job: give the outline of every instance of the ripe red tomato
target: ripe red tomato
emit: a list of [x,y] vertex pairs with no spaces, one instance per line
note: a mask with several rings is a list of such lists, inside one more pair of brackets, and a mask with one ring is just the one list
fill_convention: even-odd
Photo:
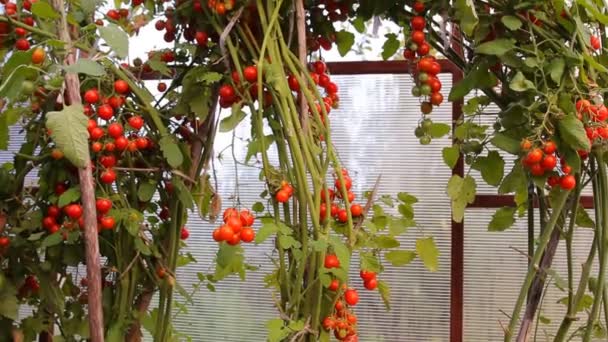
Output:
[[243,73],[244,77],[248,82],[253,83],[257,82],[258,74],[257,67],[255,66],[248,66],[243,69]]
[[100,180],[105,184],[109,184],[113,183],[116,179],[116,173],[111,169],[107,169],[101,173]]
[[[347,191],[351,189],[352,185],[352,179],[348,176],[344,176],[343,178],[345,187]],[[338,191],[338,195],[340,195],[342,189],[340,179],[336,179],[334,184],[336,188]]]
[[62,159],[64,156],[63,152],[60,150],[56,148],[51,151],[51,157],[56,160]]
[[219,228],[215,228],[212,234],[213,239],[217,242],[221,242],[222,241],[220,235],[220,230]]
[[358,302],[359,301],[359,297],[358,292],[354,289],[347,289],[344,294],[344,298],[347,304],[351,306],[355,306]]
[[374,279],[371,279],[364,281],[364,286],[366,289],[371,291],[376,289],[378,285],[378,282],[376,278],[372,278]]
[[329,269],[334,268],[339,268],[340,266],[340,262],[338,258],[335,254],[329,254],[325,256],[324,264],[325,268]]
[[91,130],[89,134],[90,134],[90,139],[93,140],[97,140],[103,137],[105,133],[103,129],[99,127],[96,127],[92,129]]
[[67,206],[66,206],[64,210],[67,216],[71,218],[72,219],[76,219],[80,218],[83,212],[83,211],[82,207],[78,204],[71,204]]
[[585,99],[579,99],[576,103],[576,110],[579,112],[583,112],[587,110],[591,105],[590,101],[589,101]]
[[104,198],[100,198],[96,200],[96,210],[101,214],[105,214],[111,210],[112,206],[112,201],[108,199]]
[[49,215],[44,218],[43,219],[42,224],[44,228],[49,229],[54,225],[56,224],[56,218]]
[[333,318],[329,317],[325,317],[323,320],[322,324],[325,330],[331,330],[334,328],[335,324],[335,322]]
[[344,309],[344,305],[342,301],[338,300],[335,304],[334,307],[338,312],[342,311]]
[[123,136],[119,136],[121,137],[116,138],[114,142],[116,149],[122,151],[126,149],[129,143],[129,141]]
[[47,215],[51,217],[58,217],[60,213],[60,209],[56,206],[54,205],[52,205],[47,208]]
[[597,50],[601,49],[601,43],[600,39],[596,36],[593,36],[593,34],[590,38],[590,43],[591,47],[595,50]]
[[108,135],[113,138],[117,138],[122,135],[124,131],[123,126],[119,123],[113,123],[108,126]]
[[249,210],[245,209],[243,209],[242,211],[241,209],[239,216],[243,227],[251,227],[254,223],[255,217]]
[[331,81],[331,79],[329,75],[325,74],[320,74],[319,77],[318,85],[324,88],[326,88],[329,84]]
[[546,155],[543,159],[541,163],[542,167],[546,170],[553,170],[557,165],[557,158],[553,155]]
[[569,165],[565,164],[563,164],[561,168],[563,173],[567,174],[571,174],[572,170],[572,169]]
[[431,92],[435,93],[440,91],[442,87],[442,86],[441,82],[436,78],[430,78],[428,82],[429,87],[430,85],[431,91]]
[[290,200],[289,199],[290,197],[288,191],[281,189],[283,190],[279,190],[276,194],[275,197],[278,203],[285,203]]
[[99,142],[95,142],[91,144],[91,148],[92,152],[96,153],[100,152],[103,148],[103,144]]
[[249,243],[253,241],[255,237],[255,231],[250,227],[243,227],[240,233],[240,237],[243,242]]
[[328,290],[333,291],[337,291],[339,287],[339,280],[337,279],[332,279],[328,287]]
[[133,116],[128,119],[128,123],[132,128],[136,130],[140,130],[143,126],[144,125],[144,121],[142,117],[140,116]]
[[10,244],[10,240],[7,236],[4,236],[0,237],[0,248],[5,248],[9,246]]
[[416,30],[412,32],[411,37],[412,41],[417,44],[422,44],[424,41],[425,43],[425,36],[424,32],[419,30]]
[[180,239],[183,240],[187,240],[190,234],[188,229],[186,227],[182,227],[180,233]]
[[546,155],[547,154],[554,154],[557,149],[557,145],[552,141],[548,141],[544,143],[543,150]]
[[114,89],[117,93],[122,94],[126,94],[129,90],[129,86],[127,82],[123,80],[116,80],[114,84]]
[[226,225],[222,225],[219,229],[219,231],[218,235],[219,241],[227,241],[233,238],[234,234],[235,236],[234,232],[230,226]]
[[608,120],[608,108],[607,108],[603,105],[601,105],[599,109],[598,109],[594,118],[595,121],[605,121],[607,118]]
[[329,82],[325,88],[325,89],[328,94],[334,94],[338,93],[338,88],[337,84],[333,82]]
[[158,20],[155,24],[155,26],[156,30],[161,31],[163,31],[165,28],[165,21],[163,20]]
[[429,66],[427,70],[428,73],[433,76],[439,74],[441,71],[441,65],[436,61],[432,61]]
[[339,209],[337,216],[338,221],[342,223],[346,223],[348,220],[348,214],[346,210],[344,209]]
[[421,1],[416,1],[413,6],[413,10],[418,13],[422,13],[425,9],[424,3],[420,2]]
[[227,243],[232,246],[238,245],[239,244],[241,240],[240,239],[240,234],[235,233],[231,238],[227,240]]
[[102,119],[107,120],[111,119],[114,115],[114,111],[112,107],[109,105],[105,104],[98,107],[97,112],[98,116]]
[[443,102],[444,98],[442,94],[438,92],[435,92],[431,94],[430,101],[432,105],[438,106]]
[[118,20],[120,19],[120,15],[119,11],[118,11],[114,9],[110,9],[107,13],[106,16],[114,20]]
[[411,22],[411,26],[413,30],[418,30],[422,31],[425,28],[426,22],[423,16],[416,16],[412,18]]
[[30,44],[28,40],[24,38],[19,38],[21,39],[17,39],[15,43],[15,48],[18,50],[22,51],[26,51],[30,49]]
[[243,226],[239,216],[232,216],[234,217],[229,217],[225,222],[227,226],[228,226],[232,229],[233,233],[238,234],[241,230]]
[[63,183],[57,183],[55,186],[54,191],[56,195],[60,195],[64,193],[67,189],[66,185]]
[[156,271],[157,276],[161,279],[165,278],[166,274],[166,269],[160,266],[159,266]]
[[135,142],[137,149],[142,150],[148,149],[150,141],[146,138],[144,137],[140,137],[136,139]]
[[566,175],[561,178],[560,183],[561,188],[565,190],[571,190],[575,188],[576,184],[576,180],[574,176],[570,175]]
[[233,98],[234,100],[235,94],[234,88],[230,85],[226,84],[220,87],[219,92],[220,97],[226,99],[224,100],[232,101]]
[[292,91],[297,92],[301,89],[300,88],[297,78],[293,75],[289,75],[288,78],[288,83],[289,87]]
[[108,168],[115,166],[116,162],[116,157],[113,155],[104,155],[99,158],[99,162],[105,167]]
[[115,227],[115,219],[111,216],[103,216],[100,220],[100,224],[103,229],[109,230]]
[[552,187],[554,187],[560,183],[560,177],[556,175],[551,175],[553,176],[548,177],[547,182],[548,185]]
[[543,153],[541,149],[537,148],[534,148],[536,149],[531,150],[526,157],[526,160],[529,165],[536,164],[534,163],[538,163],[542,160],[543,156]]
[[195,35],[195,39],[197,43],[197,45],[203,47],[207,46],[208,39],[208,35],[206,32],[202,31],[198,31]]
[[429,54],[430,50],[430,46],[428,43],[424,42],[422,42],[418,47],[417,52],[420,57],[425,56]]
[[376,273],[372,271],[362,270],[360,272],[360,278],[366,281],[373,279],[376,279]]
[[429,73],[429,71],[433,62],[430,58],[426,58],[427,57],[420,59],[420,60],[417,65],[418,70],[421,71]]
[[545,172],[545,168],[539,163],[537,163],[530,166],[530,171],[533,176],[543,176]]

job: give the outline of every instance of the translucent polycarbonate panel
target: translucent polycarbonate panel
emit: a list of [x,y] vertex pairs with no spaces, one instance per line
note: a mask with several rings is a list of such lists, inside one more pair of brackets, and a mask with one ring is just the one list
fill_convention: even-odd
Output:
[[[449,202],[445,194],[445,185],[452,173],[441,160],[441,149],[450,144],[449,138],[437,139],[429,146],[421,146],[413,134],[420,118],[418,101],[410,95],[412,84],[408,75],[333,76],[340,89],[340,109],[331,112],[332,137],[345,167],[349,169],[354,181],[353,190],[358,195],[373,188],[377,178],[381,176],[379,194],[395,194],[403,190],[418,196],[420,201],[416,206],[416,218],[419,228],[412,228],[401,241],[403,248],[413,250],[416,237],[433,236],[441,253],[439,270],[434,273],[427,271],[419,260],[403,268],[389,267],[381,276],[391,287],[391,311],[386,311],[378,293],[363,290],[358,274],[358,260],[352,260],[352,286],[361,290],[361,300],[355,311],[358,315],[361,341],[447,341],[449,337],[450,249],[451,227]],[[196,341],[264,341],[266,334],[265,321],[278,316],[270,292],[263,287],[263,276],[272,269],[266,254],[271,253],[271,243],[259,246],[245,245],[247,263],[261,267],[258,271],[249,272],[245,281],[233,278],[218,283],[214,294],[204,289],[194,295],[195,303],[175,321],[176,328],[191,336]],[[233,142],[232,133],[221,133],[217,138],[215,152],[224,151],[214,162],[217,173],[218,192],[222,195],[224,208],[235,204],[236,176],[238,175],[238,197],[245,208],[258,201],[264,185],[259,181],[259,169],[234,164],[231,149],[223,150]],[[191,232],[188,251],[194,255],[199,262],[180,270],[178,280],[187,290],[197,279],[196,272],[209,272],[217,246],[210,237],[214,224],[200,221],[193,214],[188,224]],[[246,154],[246,140],[249,135],[249,122],[247,117],[235,132],[234,153],[237,160],[242,161]],[[437,122],[451,123],[451,105],[444,105],[431,114]],[[445,90],[450,88],[450,78],[441,76]]]
[[[505,314],[511,314],[526,272],[528,263],[527,252],[527,217],[522,218],[510,229],[503,232],[487,232],[487,225],[495,210],[491,209],[469,209],[466,213],[465,222],[464,265],[464,341],[501,341],[504,333],[500,323],[506,326],[510,320]],[[539,310],[545,324],[541,323],[536,331],[538,341],[544,341],[555,333],[565,313],[566,307],[557,301],[567,296],[567,292],[562,291],[555,285],[558,278],[550,277],[550,284]],[[577,228],[573,244],[574,266],[574,280],[577,285],[580,274],[581,265],[586,259],[593,236],[592,229]],[[554,259],[552,268],[563,282],[567,279],[567,262],[564,241],[561,240]],[[581,313],[580,317],[586,320],[586,315]],[[572,326],[571,331],[575,331],[577,326]],[[597,270],[592,271],[597,276]]]

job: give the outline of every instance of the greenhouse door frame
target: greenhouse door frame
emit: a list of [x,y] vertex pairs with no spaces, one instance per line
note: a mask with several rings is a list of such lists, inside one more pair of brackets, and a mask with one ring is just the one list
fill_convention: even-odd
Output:
[[[456,222],[452,220],[451,225],[450,305],[450,342],[463,342],[464,311],[464,221]],[[365,61],[361,62],[339,62],[327,63],[332,75],[390,74],[410,74],[411,66],[407,61]],[[477,194],[474,201],[468,208],[499,208],[507,206],[514,206],[514,197],[509,195],[499,195]],[[444,59],[439,61],[442,67],[442,74],[452,74],[452,86],[462,80],[463,73],[454,63]],[[452,103],[452,129],[455,124],[462,114],[463,99]],[[465,170],[462,153],[452,172],[453,175],[464,176]],[[581,202],[584,208],[593,208],[593,198],[589,196],[581,196]]]

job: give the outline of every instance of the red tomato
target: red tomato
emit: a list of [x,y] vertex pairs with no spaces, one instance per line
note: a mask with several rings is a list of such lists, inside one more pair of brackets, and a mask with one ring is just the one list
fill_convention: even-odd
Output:
[[128,119],[128,123],[132,128],[136,130],[140,130],[143,126],[144,125],[144,121],[142,117],[140,116],[133,116]]
[[362,270],[360,272],[360,277],[365,281],[371,280],[372,279],[376,279],[376,273],[372,271]]
[[81,206],[77,204],[70,204],[64,209],[67,216],[71,218],[72,219],[76,219],[80,218],[83,212],[83,210]]
[[329,254],[325,256],[324,264],[325,268],[331,269],[332,268],[338,268],[340,267],[340,263],[338,257],[334,254]]
[[198,31],[195,35],[195,39],[197,43],[198,46],[205,47],[207,46],[208,39],[208,35],[206,32],[202,31]]
[[108,212],[112,207],[112,201],[108,199],[102,198],[100,198],[96,200],[96,207],[97,211],[101,214],[104,214]]
[[290,200],[289,199],[290,197],[288,191],[284,190],[280,190],[276,193],[275,197],[278,203],[285,203]]
[[538,163],[542,160],[543,156],[543,153],[541,149],[537,148],[531,150],[526,157],[526,161],[531,165],[532,164]]
[[242,227],[242,223],[239,217],[237,216],[232,216],[234,217],[230,217],[225,221],[226,225],[227,225],[232,228],[233,232],[233,233],[238,234],[241,230],[243,226]]
[[47,208],[47,215],[51,217],[58,217],[60,213],[60,209],[56,206],[54,205],[52,205]]
[[378,285],[378,282],[376,278],[375,278],[368,280],[364,281],[364,286],[366,289],[371,291],[376,289]]
[[411,34],[411,38],[413,42],[419,45],[425,42],[425,35],[423,31],[418,30],[414,30]]
[[420,16],[416,16],[412,18],[411,22],[411,26],[413,30],[420,30],[420,31],[424,29],[426,24],[424,17]]
[[565,190],[571,190],[575,188],[576,184],[576,180],[574,176],[570,175],[566,175],[561,178],[560,183],[561,188]]
[[219,229],[218,237],[219,241],[227,241],[233,238],[234,234],[235,236],[234,232],[230,226],[226,225],[222,225]]
[[110,168],[116,165],[116,157],[113,155],[104,155],[99,158],[100,165],[101,164],[106,168]]
[[557,149],[557,148],[556,144],[552,141],[546,141],[544,145],[543,150],[545,154],[553,154]]
[[105,216],[100,219],[100,224],[103,229],[109,230],[115,227],[115,219],[111,216]]
[[113,183],[116,179],[116,173],[111,169],[107,169],[101,173],[100,180],[105,184],[109,184]]
[[346,303],[351,306],[355,306],[358,302],[359,301],[359,297],[358,292],[354,289],[349,289],[345,291],[344,296]]
[[421,1],[416,1],[413,6],[413,10],[416,12],[420,13],[424,11],[425,9],[424,3],[420,2]]
[[186,227],[182,227],[180,233],[180,239],[183,240],[187,240],[190,234],[188,229]]
[[339,281],[336,279],[332,279],[328,287],[328,290],[333,291],[337,291],[339,287]]
[[129,143],[129,141],[123,136],[119,136],[121,137],[116,138],[114,142],[115,148],[121,151],[126,149]]
[[553,170],[557,165],[557,158],[553,155],[546,155],[543,159],[541,163],[542,167],[546,170]]
[[18,50],[22,51],[26,51],[30,49],[30,44],[28,40],[24,38],[19,38],[21,39],[17,39],[15,43],[15,48]]
[[248,66],[243,69],[243,73],[244,77],[248,82],[253,83],[257,82],[258,74],[257,67],[255,66]]
[[112,137],[113,138],[117,138],[122,135],[124,131],[123,126],[119,123],[113,123],[108,126],[108,135]]
[[105,104],[98,107],[97,112],[98,116],[102,119],[107,120],[111,119],[114,115],[114,111],[112,107],[109,105]]
[[249,210],[245,209],[244,209],[240,211],[239,216],[240,219],[243,227],[251,227],[254,223],[255,217]]
[[590,43],[591,47],[595,50],[597,50],[601,49],[601,43],[600,39],[596,36],[591,36],[590,39]]
[[248,243],[253,241],[255,237],[255,232],[252,228],[248,227],[243,227],[240,233],[240,237],[242,241]]

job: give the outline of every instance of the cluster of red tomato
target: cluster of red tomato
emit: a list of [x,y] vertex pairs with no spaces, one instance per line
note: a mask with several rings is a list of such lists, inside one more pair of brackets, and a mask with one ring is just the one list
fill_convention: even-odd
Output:
[[214,230],[212,235],[214,240],[217,242],[225,242],[231,245],[237,245],[241,242],[249,243],[253,241],[255,237],[255,232],[252,227],[255,217],[249,210],[243,208],[240,212],[235,208],[227,208],[223,214],[223,218],[224,224]]
[[207,7],[213,12],[221,16],[226,14],[227,12],[232,10],[233,9],[235,4],[235,0],[208,0],[207,3]]
[[[11,38],[15,38],[15,49],[22,51],[26,51],[30,49],[30,42],[27,37],[31,33],[27,30],[20,27],[15,27],[12,31],[13,35],[11,35],[11,24],[2,22],[0,25],[0,45]],[[14,20],[20,21],[25,24],[33,27],[35,24],[33,17],[28,13],[25,12],[31,12],[32,4],[39,0],[23,0],[21,7],[22,13],[17,13],[18,8],[16,3],[4,0],[1,0],[0,3],[4,4],[4,14]]]
[[[328,197],[332,202],[329,209],[330,216],[335,218],[338,222],[345,223],[348,221],[348,214],[345,208],[340,208],[337,203],[333,202],[336,197],[343,200],[341,184],[339,177],[335,177],[334,185],[336,189],[324,189],[321,194],[321,200],[324,201]],[[350,204],[351,216],[355,218],[359,217],[363,215],[363,207],[359,204],[353,202],[355,199],[355,195],[351,190],[353,182],[346,169],[342,169],[342,176],[347,193],[347,199]],[[320,206],[320,218],[323,222],[327,217],[328,209],[326,203],[322,202]]]
[[276,201],[280,203],[284,203],[288,202],[291,197],[292,197],[294,190],[292,186],[286,181],[282,181],[281,184],[281,188],[275,193],[275,197]]
[[352,7],[352,1],[348,0],[325,0],[317,2],[316,7],[311,7],[308,12],[311,23],[310,27],[320,28],[318,27],[331,28],[331,31],[321,35],[319,32],[308,32],[307,37],[307,46],[309,51],[317,51],[321,48],[327,51],[331,50],[332,46],[336,39],[336,35],[333,31],[333,23],[347,21],[349,16],[349,13]]
[[358,341],[357,330],[357,318],[353,311],[349,309],[355,306],[359,301],[359,296],[356,289],[348,288],[344,285],[342,291],[334,305],[334,311],[331,315],[324,318],[322,324],[325,329],[334,331],[334,335],[337,340],[351,342]]
[[[84,227],[83,209],[81,205],[76,203],[72,203],[60,208],[56,205],[50,205],[46,210],[46,215],[42,221],[42,226],[51,234],[58,232],[62,227],[67,230],[71,230],[77,226],[81,228]],[[113,229],[116,223],[114,217],[107,215],[112,207],[112,201],[105,198],[98,198],[96,201],[96,205],[98,220],[98,231],[105,229]]]
[[533,144],[527,138],[521,141],[521,148],[526,154],[522,159],[522,163],[524,167],[529,169],[530,173],[534,176],[542,177],[548,173],[552,174],[547,178],[547,183],[553,187],[559,185],[565,190],[572,190],[576,185],[576,180],[572,174],[572,168],[566,163],[565,159],[561,158],[558,169],[558,164],[557,145],[552,141],[546,141],[542,147],[537,147],[533,148]]
[[40,284],[37,278],[33,275],[28,275],[25,279],[23,284],[19,287],[18,293],[18,297],[23,298],[28,297],[32,295],[34,295],[38,293],[40,289]]
[[[255,101],[258,97],[258,89],[257,85],[258,77],[258,68],[254,65],[243,67],[242,76],[248,84],[241,83],[241,76],[236,70],[232,72],[231,76],[233,84],[238,88],[239,94],[232,84],[223,84],[219,89],[219,97],[220,95],[219,103],[222,108],[229,108],[234,104],[240,102],[241,100],[239,93],[243,94],[247,89],[251,98]],[[264,105],[267,106],[272,102],[272,97],[268,91],[264,90]]]

